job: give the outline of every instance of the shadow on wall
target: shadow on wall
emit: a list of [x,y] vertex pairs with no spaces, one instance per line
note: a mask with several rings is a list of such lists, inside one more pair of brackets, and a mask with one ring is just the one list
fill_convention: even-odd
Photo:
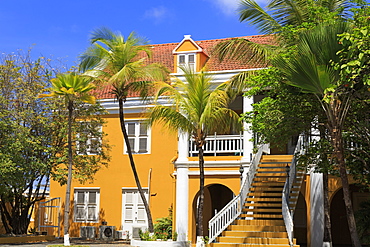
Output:
[[[210,219],[233,199],[234,195],[231,189],[221,184],[213,184],[205,186],[204,195],[204,199],[203,222],[203,228],[204,236],[209,236],[208,227],[208,223]],[[198,191],[193,201],[192,214],[193,221],[192,239],[195,240],[196,238],[196,216],[199,193]]]
[[[337,247],[351,246],[351,240],[349,230],[344,202],[343,197],[343,189],[341,188],[334,194],[331,200],[330,207],[330,214],[332,231],[333,245]],[[370,199],[370,193],[361,191],[361,188],[355,185],[350,185],[350,191],[352,199],[353,207],[355,214],[359,207],[361,202]]]
[[[96,227],[96,233],[98,238],[99,230],[99,226],[101,226],[103,221],[106,221],[105,216],[105,210],[101,208],[99,212],[98,221],[99,222],[74,222],[74,213],[75,215],[74,207],[74,203],[72,200],[71,204],[71,208],[69,216],[69,220],[70,224],[69,233],[70,237],[80,237],[80,232],[81,226],[92,226]],[[61,207],[61,233],[62,237],[64,234],[64,230],[63,232],[64,226],[64,216],[63,218],[64,212],[64,204],[65,206],[64,202]]]

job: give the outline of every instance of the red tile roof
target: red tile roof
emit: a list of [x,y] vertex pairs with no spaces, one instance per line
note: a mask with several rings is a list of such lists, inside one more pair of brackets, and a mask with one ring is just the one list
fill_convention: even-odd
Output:
[[[212,50],[219,42],[226,41],[234,38],[225,38],[223,39],[205,40],[199,41],[195,41],[203,50],[206,55],[210,56],[206,64],[207,71],[213,71],[234,70],[245,69],[258,68],[266,66],[265,64],[247,63],[236,60],[226,59],[220,63],[217,58],[213,56],[211,56]],[[152,45],[152,57],[147,61],[150,63],[159,63],[165,66],[169,71],[173,72],[174,68],[174,58],[173,51],[180,43],[168,43],[166,44],[158,44]],[[271,35],[256,35],[254,36],[249,36],[237,37],[239,38],[243,38],[258,44],[266,44],[270,45],[274,44],[274,37]],[[97,98],[102,99],[106,99],[114,97],[110,92],[112,88],[109,86],[101,86],[97,91]],[[138,95],[135,94],[131,94],[130,97],[134,97]]]

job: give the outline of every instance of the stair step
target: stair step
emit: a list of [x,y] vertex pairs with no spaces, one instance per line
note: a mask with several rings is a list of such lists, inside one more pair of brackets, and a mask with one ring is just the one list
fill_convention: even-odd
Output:
[[226,236],[233,236],[234,234],[238,235],[242,235],[246,232],[244,231],[250,231],[269,232],[285,232],[286,230],[285,226],[284,225],[280,226],[276,226],[256,225],[238,225],[241,226],[243,230],[239,231],[238,230],[230,231],[224,231],[223,235]]
[[281,197],[273,198],[268,198],[250,197],[251,198],[246,198],[246,202],[251,202],[251,201],[255,202],[259,201],[260,202],[281,202],[282,200],[282,198]]
[[259,226],[283,226],[285,227],[284,221],[281,219],[272,219],[274,220],[268,219],[262,219],[244,220],[238,219],[233,222],[236,224],[228,226],[231,227],[236,230],[239,228],[242,228],[242,230],[244,226],[258,225]]
[[251,214],[247,214],[243,213],[239,216],[242,218],[252,218],[257,219],[255,218],[261,219],[259,218],[272,219],[281,219],[283,218],[282,214],[256,214],[258,213]]
[[285,168],[275,167],[261,167],[263,168],[258,168],[257,170],[258,174],[260,172],[279,172],[283,173],[283,171],[286,175],[286,170]]
[[[247,244],[229,243],[212,243],[211,242],[210,247],[290,247],[289,244],[272,244],[268,245],[262,244]],[[293,245],[293,247],[301,247],[298,245]]]
[[262,162],[258,164],[258,168],[268,167],[281,168],[285,168],[287,163],[288,162]]
[[285,180],[284,182],[282,181],[278,182],[280,181],[273,182],[275,181],[268,181],[264,182],[260,181],[258,182],[254,182],[253,181],[252,186],[260,187],[264,187],[275,186],[284,187]]
[[265,192],[272,191],[279,191],[281,192],[283,188],[281,187],[257,187],[259,186],[250,188],[251,191],[260,192],[262,192],[267,191]]
[[269,193],[253,192],[249,193],[248,192],[248,197],[252,196],[257,197],[280,197],[282,196],[282,192],[278,193],[271,193],[273,192]]
[[253,180],[253,182],[284,182],[285,184],[286,179],[285,177],[254,177]]
[[241,237],[235,236],[224,236],[217,238],[218,242],[222,243],[223,242],[236,243],[255,244],[268,244],[266,245],[273,244],[289,244],[289,239],[282,234],[278,233],[275,235],[280,235],[283,237],[268,237],[272,234],[268,234],[267,237],[257,237],[239,236]]
[[282,203],[260,203],[256,202],[258,203],[244,203],[244,207],[282,207]]
[[280,213],[282,212],[282,208],[273,209],[269,208],[246,208],[242,210],[242,213],[252,212],[256,212],[273,213]]
[[[286,247],[290,247],[282,214],[282,192],[287,179],[286,168],[287,164],[290,166],[293,156],[291,155],[263,155],[259,164],[248,194],[244,204],[240,217],[227,227],[227,229],[216,240],[217,243],[211,243],[209,247]],[[292,209],[296,204],[300,190],[301,182],[304,177],[304,171],[301,172],[297,171],[297,175],[294,181],[292,190],[289,195],[290,203],[288,203]],[[299,247],[294,239],[294,247]]]

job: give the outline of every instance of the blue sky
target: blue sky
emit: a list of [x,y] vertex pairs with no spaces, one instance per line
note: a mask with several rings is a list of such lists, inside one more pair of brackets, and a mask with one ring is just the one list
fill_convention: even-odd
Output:
[[258,34],[256,30],[244,23],[239,23],[236,11],[238,4],[238,0],[117,0],[63,0],[59,1],[47,0],[2,0],[0,7],[0,53],[7,53],[15,52],[19,49],[26,50],[31,46],[33,56],[43,56],[56,59],[62,59],[68,66],[75,65],[78,60],[78,56],[89,46],[89,35],[92,30],[104,26],[116,31],[120,31],[124,35],[128,35],[131,31],[135,31],[141,36],[146,37],[152,44],[180,42],[185,34],[190,34],[194,40],[213,39]]

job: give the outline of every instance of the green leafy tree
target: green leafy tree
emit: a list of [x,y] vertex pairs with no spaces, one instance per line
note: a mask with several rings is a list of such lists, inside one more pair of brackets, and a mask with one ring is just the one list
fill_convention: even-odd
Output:
[[137,94],[143,98],[147,97],[153,81],[160,80],[164,80],[166,73],[162,66],[153,63],[148,65],[147,58],[151,57],[151,51],[146,42],[132,33],[126,38],[119,33],[115,33],[106,28],[101,28],[94,31],[91,36],[91,46],[81,57],[80,70],[93,77],[101,80],[112,86],[112,92],[119,104],[119,111],[120,125],[126,146],[132,171],[142,200],[144,204],[148,220],[148,228],[150,232],[154,231],[152,218],[149,206],[140,182],[133,156],[127,132],[125,125],[124,112],[123,106],[130,94]]
[[199,199],[197,207],[197,220],[196,233],[198,237],[203,237],[203,215],[204,193],[204,162],[203,147],[206,142],[206,137],[216,132],[222,134],[241,129],[241,123],[238,121],[239,117],[233,110],[227,108],[232,99],[227,92],[228,84],[226,83],[220,85],[212,89],[211,77],[203,71],[196,73],[189,68],[182,67],[184,73],[185,81],[175,78],[173,84],[159,83],[159,89],[156,94],[155,100],[162,96],[168,96],[173,106],[157,105],[151,109],[148,115],[149,123],[153,124],[157,122],[163,124],[164,127],[172,131],[181,131],[187,133],[193,138],[198,151],[200,178],[199,195]]
[[35,207],[35,203],[43,199],[47,192],[46,187],[49,181],[52,164],[50,157],[58,152],[58,147],[53,146],[54,123],[49,109],[55,106],[54,102],[43,102],[37,99],[37,95],[45,87],[50,76],[51,67],[50,60],[43,58],[32,61],[30,51],[26,53],[5,54],[0,56],[0,212],[3,225],[7,234],[26,234],[29,223]]
[[[337,35],[349,30],[348,24],[341,22],[334,22],[330,25],[320,25],[311,31],[304,33],[300,36],[300,41],[297,46],[297,53],[299,56],[289,58],[279,57],[272,63],[283,72],[287,79],[289,84],[302,89],[303,92],[313,94],[320,103],[325,113],[326,117],[325,126],[329,133],[331,143],[333,147],[333,154],[338,167],[342,183],[347,217],[352,243],[355,246],[361,246],[357,233],[356,227],[349,189],[349,184],[347,174],[347,170],[344,153],[344,146],[342,133],[345,121],[355,92],[352,88],[356,87],[359,82],[348,80],[342,81],[338,70],[335,70],[331,63],[339,62],[338,52],[344,48],[338,41]],[[346,83],[350,84],[349,88],[345,87]]]
[[57,77],[52,79],[51,82],[52,83],[51,94],[41,94],[40,97],[50,97],[63,98],[65,102],[65,106],[68,111],[68,129],[67,133],[68,161],[68,168],[67,181],[65,202],[64,215],[64,245],[69,247],[69,226],[70,204],[70,198],[72,178],[73,161],[73,122],[76,121],[76,116],[75,112],[76,106],[76,102],[80,101],[91,104],[95,104],[95,97],[89,94],[91,90],[96,87],[91,83],[91,78],[73,73],[67,73],[65,74],[58,74]]

